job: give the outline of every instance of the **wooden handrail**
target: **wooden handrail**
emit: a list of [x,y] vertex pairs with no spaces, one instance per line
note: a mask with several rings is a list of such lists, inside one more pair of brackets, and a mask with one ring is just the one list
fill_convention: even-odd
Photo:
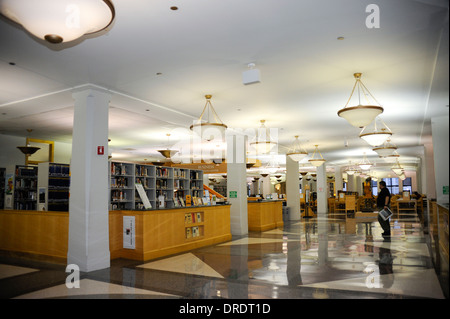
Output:
[[219,198],[223,198],[221,199],[225,198],[224,196],[215,191],[211,188],[208,186],[204,184],[203,185],[204,190],[208,190],[211,198],[212,195],[216,195],[218,199]]

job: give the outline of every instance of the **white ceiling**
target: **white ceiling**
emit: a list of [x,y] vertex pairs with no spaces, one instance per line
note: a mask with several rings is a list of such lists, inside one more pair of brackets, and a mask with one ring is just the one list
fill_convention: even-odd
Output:
[[[113,0],[116,12],[115,22],[101,34],[91,35],[69,44],[51,45],[37,39],[4,18],[0,17],[0,134],[26,136],[26,129],[33,129],[32,137],[64,142],[71,142],[73,114],[72,89],[91,84],[111,91],[110,128],[111,148],[115,157],[122,160],[162,159],[157,150],[168,146],[166,134],[170,133],[172,145],[199,116],[205,104],[204,94],[212,94],[212,104],[223,122],[230,128],[259,128],[261,118],[266,120],[266,126],[278,130],[279,154],[285,153],[297,134],[311,156],[316,143],[328,166],[359,162],[365,152],[371,161],[382,167],[385,161],[379,158],[369,145],[358,137],[360,130],[351,126],[336,114],[347,102],[354,83],[353,72],[363,72],[362,81],[385,109],[382,118],[393,132],[392,142],[397,145],[400,161],[414,166],[423,152],[423,144],[430,140],[430,118],[448,114],[448,0],[191,0],[177,1]],[[380,28],[366,28],[366,6],[375,2],[380,8]],[[242,84],[242,72],[247,70],[248,63],[255,63],[261,74],[261,83],[249,85]],[[175,4],[179,10],[169,10]]]

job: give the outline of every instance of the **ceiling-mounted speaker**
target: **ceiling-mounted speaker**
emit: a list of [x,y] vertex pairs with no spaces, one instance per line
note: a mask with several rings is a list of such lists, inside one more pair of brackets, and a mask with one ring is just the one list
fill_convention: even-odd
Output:
[[243,84],[246,85],[258,83],[260,83],[260,72],[259,70],[254,68],[255,66],[255,64],[254,63],[250,63],[249,65],[248,63],[249,70],[243,72],[242,75]]

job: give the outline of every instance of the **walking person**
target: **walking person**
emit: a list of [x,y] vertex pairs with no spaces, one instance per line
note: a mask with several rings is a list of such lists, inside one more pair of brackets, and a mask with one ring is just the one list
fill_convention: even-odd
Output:
[[[380,191],[377,198],[377,205],[378,211],[379,211],[385,208],[389,208],[391,195],[389,191],[386,187],[386,185],[385,181],[379,181]],[[384,232],[382,234],[383,237],[388,237],[391,235],[390,228],[390,224],[389,217],[387,220],[383,220],[383,219],[379,214],[378,217],[378,221],[380,224]]]

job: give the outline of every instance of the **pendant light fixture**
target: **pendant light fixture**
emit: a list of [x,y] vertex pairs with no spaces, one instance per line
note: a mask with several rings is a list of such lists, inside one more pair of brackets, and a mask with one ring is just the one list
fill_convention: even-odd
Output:
[[391,168],[394,173],[399,176],[402,174],[404,170],[403,169],[400,165],[398,160],[396,160],[396,164]]
[[392,155],[397,149],[397,147],[393,144],[391,142],[389,137],[385,143],[381,146],[373,148],[373,152],[374,151],[381,157],[386,157]]
[[168,141],[168,148],[165,150],[157,150],[160,154],[164,156],[165,158],[170,159],[172,155],[176,154],[179,151],[175,150],[171,150],[169,149],[170,141],[170,134],[166,134]]
[[298,136],[295,136],[295,140],[293,145],[291,149],[286,155],[290,157],[292,160],[297,162],[302,160],[303,158],[307,156],[308,153],[307,152],[302,146],[299,140],[298,141]]
[[348,175],[354,175],[356,173],[357,169],[353,166],[352,165],[350,160],[349,165],[345,171]]
[[364,153],[363,158],[363,160],[358,164],[362,171],[363,170],[369,170],[372,165],[372,163],[370,163],[370,162],[367,158],[366,153]]
[[377,117],[370,125],[363,128],[359,136],[372,146],[375,147],[382,145],[386,140],[392,136],[392,133],[385,123],[381,119],[380,117]]
[[107,0],[41,0],[37,1],[23,0],[0,0],[0,13],[9,19],[19,24],[30,33],[39,38],[53,44],[72,41],[79,38],[84,35],[98,32],[105,29],[113,22],[115,15],[115,10],[111,1]]
[[270,152],[277,144],[271,137],[270,134],[270,130],[265,127],[265,120],[260,120],[262,126],[258,129],[258,133],[254,141],[250,143],[250,146],[254,147],[255,151],[256,149],[257,154],[265,154]]
[[[33,154],[39,150],[41,148],[39,147],[31,146],[29,143],[25,146],[17,146],[17,147],[22,153],[26,155],[26,157],[27,157]],[[28,135],[32,132],[32,129],[27,129]]]
[[[353,126],[361,128],[371,123],[375,118],[385,110],[381,106],[365,86],[361,80],[362,73],[353,73],[356,80],[354,85],[350,96],[344,108],[338,111],[337,115],[347,120]],[[358,98],[358,105],[354,106],[347,107],[355,91],[357,88]],[[365,96],[367,104],[362,106],[361,102],[361,93]],[[369,97],[371,97],[375,103],[379,105],[375,105],[370,101]]]
[[[318,167],[322,165],[325,161],[325,160],[322,155],[318,149],[318,145],[315,145],[315,149],[313,154],[310,160],[309,161],[313,166]],[[315,157],[316,153],[318,153],[320,157],[321,158],[316,157],[318,158]]]
[[[213,107],[211,101],[212,95],[205,95],[206,103],[200,116],[196,123],[190,126],[190,129],[197,133],[201,136],[203,140],[210,141],[216,136],[218,135],[224,138],[227,127],[220,119]],[[206,122],[203,118],[205,115],[206,112],[207,119]],[[211,115],[214,121],[211,121]]]

